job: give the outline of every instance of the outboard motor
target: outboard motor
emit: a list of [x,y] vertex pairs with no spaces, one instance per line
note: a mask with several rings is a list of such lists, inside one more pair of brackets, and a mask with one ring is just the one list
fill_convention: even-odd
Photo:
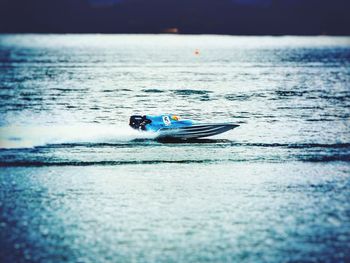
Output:
[[145,115],[144,116],[138,115],[132,115],[129,120],[129,126],[130,126],[135,129],[140,130],[138,129],[145,130],[146,130],[146,125],[152,122],[151,120],[147,119]]

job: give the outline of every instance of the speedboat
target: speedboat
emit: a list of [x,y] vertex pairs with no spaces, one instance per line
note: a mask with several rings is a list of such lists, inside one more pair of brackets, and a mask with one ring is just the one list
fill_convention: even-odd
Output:
[[134,115],[130,117],[129,124],[132,128],[142,131],[151,132],[157,133],[157,139],[179,139],[181,140],[203,138],[212,136],[220,134],[233,129],[239,126],[238,124],[230,123],[196,123],[195,121],[188,119],[182,119],[176,115],[160,115],[156,116],[150,115]]

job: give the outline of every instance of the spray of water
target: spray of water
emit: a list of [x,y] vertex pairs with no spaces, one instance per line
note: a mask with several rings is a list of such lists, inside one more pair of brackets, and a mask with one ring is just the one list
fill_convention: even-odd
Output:
[[71,125],[49,126],[12,126],[0,127],[0,148],[28,148],[38,146],[43,146],[49,144],[76,143],[113,143],[129,141],[137,139],[153,139],[158,135],[155,133],[141,132],[124,125],[97,125],[99,124],[88,125],[83,124],[81,125]]

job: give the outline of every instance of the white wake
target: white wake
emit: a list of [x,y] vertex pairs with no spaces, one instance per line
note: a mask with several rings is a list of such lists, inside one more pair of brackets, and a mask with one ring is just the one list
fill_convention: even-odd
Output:
[[12,126],[0,127],[0,148],[28,148],[38,146],[43,146],[49,144],[76,143],[111,143],[124,142],[139,139],[152,139],[156,137],[157,133],[142,132],[135,130],[124,124],[120,125],[81,124],[79,125],[62,125],[40,126]]

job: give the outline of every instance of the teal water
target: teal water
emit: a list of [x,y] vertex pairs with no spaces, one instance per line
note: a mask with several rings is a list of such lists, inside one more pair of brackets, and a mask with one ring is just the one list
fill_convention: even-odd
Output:
[[[350,66],[350,39],[346,37],[254,37],[155,35],[0,35],[0,261],[7,262],[293,262],[346,262],[350,260],[350,165]],[[210,139],[194,142],[164,143],[155,141],[153,136],[131,130],[127,124],[131,114],[155,114],[170,113],[205,122],[238,122],[241,127]],[[198,48],[200,55],[193,54]]]

